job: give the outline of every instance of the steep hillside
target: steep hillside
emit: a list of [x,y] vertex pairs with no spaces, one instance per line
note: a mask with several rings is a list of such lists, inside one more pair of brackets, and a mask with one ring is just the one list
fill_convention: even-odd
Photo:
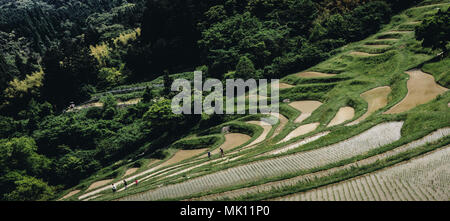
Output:
[[[280,100],[287,101],[280,106],[280,115],[271,116],[279,122],[269,128],[258,122],[261,115],[248,116],[227,120],[221,124],[206,130],[201,130],[175,143],[167,156],[162,160],[150,159],[137,170],[122,176],[112,177],[102,186],[87,190],[88,184],[100,179],[80,185],[65,192],[78,191],[65,199],[72,200],[269,200],[406,200],[410,199],[435,200],[449,200],[448,177],[443,169],[449,166],[448,151],[450,140],[450,98],[445,78],[447,59],[437,58],[438,51],[423,47],[415,38],[416,27],[425,19],[433,15],[439,10],[447,10],[450,6],[449,1],[433,1],[410,8],[392,17],[390,23],[381,27],[379,32],[363,40],[345,45],[337,49],[335,54],[327,60],[300,72],[289,75],[280,80],[289,87],[280,90]],[[115,183],[120,191],[113,194],[110,188],[110,183]],[[426,181],[415,181],[420,174],[428,174]],[[131,183],[125,190],[121,179],[125,179]],[[135,165],[131,162],[121,170],[133,169]],[[220,156],[219,148],[225,149],[225,156]],[[231,134],[222,129],[231,125]],[[209,150],[213,154],[211,158],[206,157]],[[138,186],[132,182],[139,179]]]

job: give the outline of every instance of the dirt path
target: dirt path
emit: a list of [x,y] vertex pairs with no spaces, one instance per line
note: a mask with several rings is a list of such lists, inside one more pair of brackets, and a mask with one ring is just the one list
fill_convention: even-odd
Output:
[[293,122],[297,123],[300,123],[309,117],[316,109],[322,105],[322,103],[318,101],[296,101],[289,104],[292,107],[300,111],[301,113],[301,115]]
[[362,154],[379,147],[393,142],[401,138],[400,132],[403,122],[389,122],[377,125],[362,133],[346,140],[329,146],[285,156],[251,163],[234,167],[229,169],[195,178],[179,183],[165,186],[145,192],[124,197],[120,200],[158,200],[185,196],[215,189],[233,186],[269,177],[279,176],[286,173],[310,169],[314,168]]
[[436,83],[433,76],[425,73],[418,69],[414,69],[406,72],[410,77],[407,83],[408,93],[404,99],[389,110],[384,113],[387,114],[395,114],[404,112],[409,110],[417,106],[428,102],[434,99],[439,95],[445,93],[448,89],[441,86]]
[[[87,108],[96,107],[100,108],[103,107],[103,103],[99,102],[94,102],[96,103],[91,103],[74,107],[74,108],[67,111],[71,112],[70,111],[86,109]],[[143,99],[141,98],[135,98],[124,102],[120,101],[117,102],[117,106],[127,106],[134,105],[138,103]]]
[[75,190],[73,191],[72,191],[60,199],[61,200],[66,199],[80,192],[80,190]]
[[75,110],[80,110],[93,107],[99,107],[99,108],[103,107],[103,103],[97,102],[96,103],[92,103],[84,105],[74,107],[72,110],[68,110],[69,112]]
[[296,74],[296,76],[304,78],[318,78],[329,77],[336,76],[336,74],[332,74],[316,72],[304,72]]
[[347,106],[339,109],[339,110],[335,116],[331,121],[328,126],[329,127],[333,126],[338,125],[345,122],[345,121],[350,120],[354,117],[354,112],[355,114],[354,108]]
[[300,126],[288,134],[285,138],[278,142],[278,144],[281,143],[288,141],[296,137],[304,135],[315,130],[315,129],[321,124],[317,122],[315,123],[314,123],[303,125]]
[[388,101],[387,100],[388,96],[391,92],[391,88],[387,86],[383,86],[385,87],[378,87],[365,92],[360,95],[368,104],[368,109],[366,113],[359,118],[353,122],[346,125],[355,125],[364,120],[372,114],[378,110],[386,106]]
[[[332,193],[331,196],[338,195],[341,201],[345,199],[345,201],[357,201],[366,200],[377,201],[381,200],[396,201],[415,200],[426,201],[445,201],[450,199],[450,178],[449,174],[450,162],[450,145],[427,154],[403,163],[369,174],[361,176],[345,181],[305,192],[289,195],[275,199],[283,201],[318,200],[324,201],[337,200],[326,193]],[[340,189],[349,189],[349,192],[343,194],[338,191]],[[323,196],[316,199],[309,197],[313,195]],[[351,188],[352,186],[357,188]]]
[[121,106],[134,105],[138,103],[143,99],[141,98],[134,98],[136,99],[132,99],[124,102],[120,101],[116,104],[119,106]]
[[272,190],[274,188],[280,188],[297,184],[299,182],[301,182],[331,175],[336,172],[353,167],[358,166],[362,166],[370,164],[382,159],[389,157],[394,156],[398,154],[421,146],[430,142],[436,141],[443,137],[450,135],[450,128],[444,128],[436,131],[424,137],[389,151],[352,163],[342,166],[333,168],[326,170],[304,175],[299,176],[288,179],[282,180],[245,188],[234,190],[216,194],[208,195],[200,198],[192,199],[195,200],[220,200],[224,198],[233,198],[249,194]]

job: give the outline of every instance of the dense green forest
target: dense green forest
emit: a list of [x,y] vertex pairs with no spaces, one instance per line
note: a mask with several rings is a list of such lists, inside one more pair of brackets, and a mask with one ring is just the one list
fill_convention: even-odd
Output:
[[[54,199],[56,193],[77,184],[103,168],[115,169],[121,160],[137,159],[145,155],[163,159],[165,149],[178,139],[196,131],[220,124],[232,116],[201,116],[175,115],[171,112],[169,88],[172,74],[203,70],[208,78],[279,78],[314,65],[333,55],[335,49],[349,43],[363,39],[379,30],[396,13],[420,1],[325,0],[211,0],[207,1],[189,0],[63,0],[0,0],[0,167],[0,200],[43,200]],[[164,88],[147,88],[143,94],[143,100],[136,105],[123,108],[117,107],[117,99],[109,93],[100,98],[104,105],[71,112],[65,111],[72,102],[79,104],[91,99],[93,94],[107,91],[118,86],[154,80],[162,76],[164,80]],[[431,30],[441,34],[446,30],[447,38],[443,37],[436,46],[424,40],[424,46],[442,49],[448,53],[448,33],[449,15],[446,11],[424,23],[419,38],[428,39]]]

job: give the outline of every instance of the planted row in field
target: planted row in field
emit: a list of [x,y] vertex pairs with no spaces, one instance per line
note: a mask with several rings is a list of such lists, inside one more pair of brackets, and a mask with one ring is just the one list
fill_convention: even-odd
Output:
[[322,166],[365,153],[371,150],[393,142],[401,138],[400,132],[403,122],[388,122],[376,126],[362,133],[347,140],[329,146],[314,150],[308,151],[273,159],[256,162],[232,168],[219,172],[192,179],[182,183],[166,186],[138,195],[128,196],[123,200],[140,200],[144,199],[151,200],[157,200],[171,198],[175,198],[198,193],[212,190],[223,187],[227,187],[262,179],[269,177],[273,177],[302,170],[311,169],[317,167]]

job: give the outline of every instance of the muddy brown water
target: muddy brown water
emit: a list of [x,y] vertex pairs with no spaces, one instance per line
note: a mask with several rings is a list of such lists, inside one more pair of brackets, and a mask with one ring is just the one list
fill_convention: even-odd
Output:
[[178,163],[184,160],[198,155],[202,153],[204,153],[209,149],[207,148],[201,148],[203,149],[185,150],[178,150],[171,158],[160,165],[158,166],[161,168],[165,166],[166,166]]
[[301,113],[301,115],[293,122],[297,123],[300,123],[309,117],[316,109],[322,105],[322,103],[318,101],[295,101],[288,104],[292,107],[300,111]]
[[389,110],[384,113],[387,114],[395,114],[404,112],[409,110],[417,106],[428,102],[434,99],[439,95],[445,93],[448,89],[441,86],[436,83],[433,76],[423,72],[418,69],[414,69],[406,72],[410,77],[407,83],[408,92],[405,98]]
[[284,139],[279,142],[280,143],[288,141],[296,137],[304,135],[315,130],[315,129],[321,124],[317,122],[315,123],[314,123],[303,125],[300,126],[287,135]]
[[339,109],[339,110],[335,116],[330,122],[328,126],[329,127],[341,124],[344,122],[353,118],[355,113],[354,108],[347,106]]
[[244,147],[245,148],[250,147],[259,143],[265,140],[268,134],[272,128],[272,127],[273,126],[268,123],[261,121],[249,121],[245,123],[247,123],[257,125],[263,128],[263,132],[262,133],[259,137],[249,144]]
[[388,96],[391,92],[391,88],[387,86],[382,86],[384,87],[378,87],[365,92],[360,95],[368,104],[368,109],[366,113],[359,118],[353,122],[346,125],[353,125],[358,123],[364,120],[372,114],[378,110],[386,106],[388,102]]

